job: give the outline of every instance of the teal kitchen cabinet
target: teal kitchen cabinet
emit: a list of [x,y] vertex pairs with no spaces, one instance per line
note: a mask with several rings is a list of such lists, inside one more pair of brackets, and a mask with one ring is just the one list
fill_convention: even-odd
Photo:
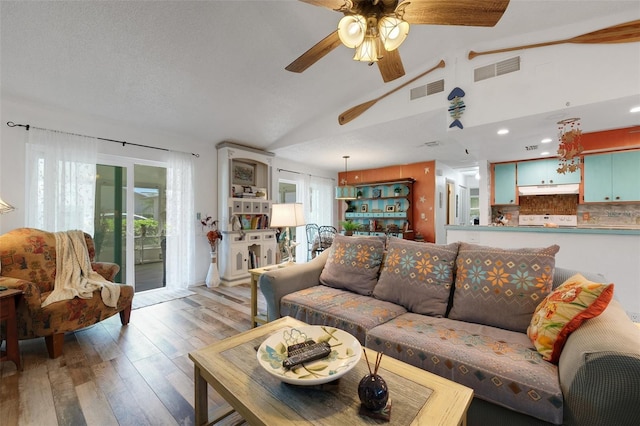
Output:
[[608,154],[588,155],[584,157],[584,202],[609,202],[640,201],[640,151],[628,151]]
[[498,164],[494,165],[494,205],[516,205],[516,163],[507,163],[505,164]]
[[537,160],[517,162],[517,186],[523,186],[569,184],[579,184],[581,179],[579,169],[572,173],[561,174],[557,172],[559,165],[559,159],[545,159],[541,160]]

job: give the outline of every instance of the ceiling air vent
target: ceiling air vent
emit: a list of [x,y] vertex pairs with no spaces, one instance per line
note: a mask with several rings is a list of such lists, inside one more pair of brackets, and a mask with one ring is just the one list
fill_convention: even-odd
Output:
[[437,81],[429,83],[428,84],[411,89],[410,100],[412,100],[444,91],[444,80],[442,79]]
[[474,69],[474,82],[476,82],[512,72],[520,70],[520,57],[518,56],[496,63],[492,64],[482,67]]

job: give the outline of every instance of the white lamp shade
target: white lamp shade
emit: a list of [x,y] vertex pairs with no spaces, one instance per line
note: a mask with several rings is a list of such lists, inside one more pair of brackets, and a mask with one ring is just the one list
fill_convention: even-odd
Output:
[[369,62],[378,62],[377,45],[377,38],[367,36],[364,40],[362,44],[356,47],[355,55],[354,55],[353,59],[358,61]]
[[284,204],[273,204],[272,207],[270,227],[274,228],[289,227],[297,227],[305,224],[303,205],[300,203],[288,203]]
[[409,32],[409,23],[393,16],[385,16],[379,20],[378,25],[379,34],[385,50],[390,51],[397,49],[403,42],[406,38]]
[[358,46],[363,42],[366,32],[367,26],[366,19],[361,15],[346,15],[339,21],[338,28],[338,35],[342,43],[349,48],[354,48]]
[[353,200],[357,198],[357,192],[356,187],[348,185],[341,186],[335,186],[335,199],[344,200]]

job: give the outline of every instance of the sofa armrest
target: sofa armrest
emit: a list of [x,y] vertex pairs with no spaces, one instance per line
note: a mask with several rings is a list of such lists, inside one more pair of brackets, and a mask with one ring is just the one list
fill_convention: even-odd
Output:
[[276,269],[266,272],[260,276],[259,286],[266,300],[268,321],[272,321],[276,319],[280,318],[280,301],[282,297],[290,293],[317,285],[319,284],[319,278],[327,259],[330,250],[326,250],[309,262],[284,268]]
[[597,273],[581,271],[573,269],[569,269],[556,266],[554,270],[553,281],[553,290],[559,286],[567,280],[576,274],[579,273],[587,279],[594,282],[607,282],[604,276]]
[[117,274],[120,270],[120,266],[118,264],[109,262],[92,262],[91,266],[94,271],[98,273],[104,278],[109,281],[113,282]]
[[41,290],[35,283],[17,278],[1,276],[0,279],[0,285],[4,286],[10,289],[19,289],[23,291],[23,295],[21,299],[20,303],[25,303],[29,310],[40,310],[43,296],[42,295]]
[[640,416],[640,374],[640,330],[628,317],[619,302],[612,300],[606,310],[598,316],[586,321],[570,335],[560,357],[558,368],[560,383],[563,392],[565,408],[565,424],[591,424],[612,425],[633,424]]

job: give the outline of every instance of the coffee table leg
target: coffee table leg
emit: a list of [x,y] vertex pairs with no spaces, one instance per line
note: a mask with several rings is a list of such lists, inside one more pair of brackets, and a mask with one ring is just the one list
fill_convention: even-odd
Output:
[[208,424],[208,384],[202,375],[198,366],[195,366],[194,371],[195,400],[195,424],[199,426]]
[[255,319],[257,315],[257,296],[258,278],[252,274],[251,279],[251,327],[254,328],[258,325]]

